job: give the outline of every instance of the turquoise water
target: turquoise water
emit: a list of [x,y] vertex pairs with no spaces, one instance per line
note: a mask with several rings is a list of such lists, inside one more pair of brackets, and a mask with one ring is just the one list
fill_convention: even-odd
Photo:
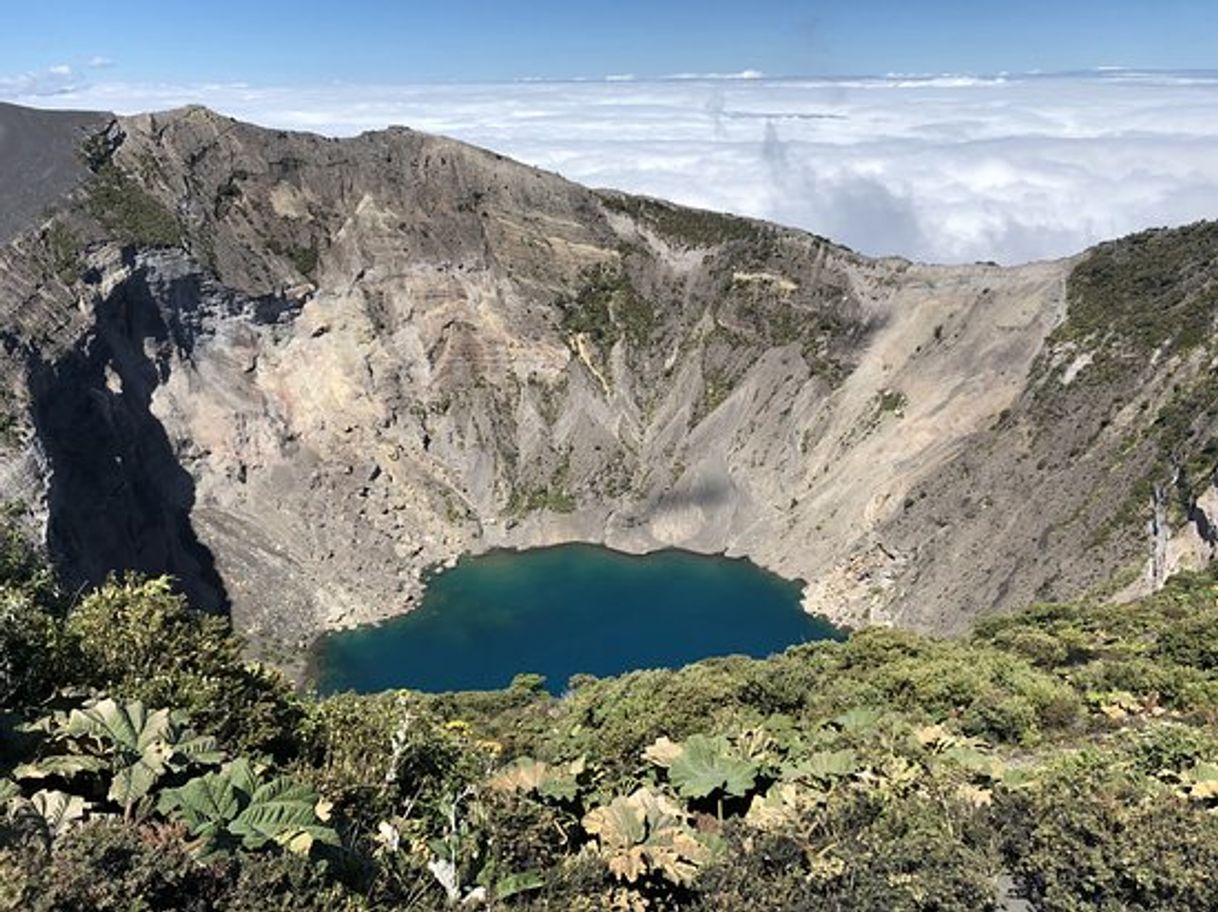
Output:
[[668,551],[637,557],[585,544],[516,552],[500,551],[463,559],[453,568],[429,579],[421,608],[385,624],[332,634],[321,641],[315,664],[318,687],[323,693],[409,688],[428,691],[492,689],[506,686],[517,673],[542,673],[551,692],[561,692],[572,674],[610,675],[641,668],[674,667],[711,656],[733,654],[765,656],[800,642],[837,637],[839,633],[825,621],[806,615],[800,608],[801,585],[775,576],[746,561]]

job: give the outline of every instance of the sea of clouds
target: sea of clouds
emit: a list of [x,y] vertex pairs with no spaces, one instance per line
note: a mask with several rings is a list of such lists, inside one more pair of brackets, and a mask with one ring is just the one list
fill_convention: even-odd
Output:
[[32,105],[114,110],[123,114],[196,102],[259,124],[345,135],[396,124],[455,136],[591,185],[645,193],[693,205],[776,220],[827,236],[865,253],[943,262],[990,260],[1008,263],[1073,254],[1097,241],[1149,227],[1218,217],[1218,72],[1140,72],[1127,70],[992,77],[920,76],[847,79],[768,79],[756,73],[644,81],[625,76],[583,81],[542,81],[472,85],[328,85],[305,88],[261,88],[243,84],[171,85],[131,84],[101,78],[107,73],[61,68],[0,79],[0,98]]

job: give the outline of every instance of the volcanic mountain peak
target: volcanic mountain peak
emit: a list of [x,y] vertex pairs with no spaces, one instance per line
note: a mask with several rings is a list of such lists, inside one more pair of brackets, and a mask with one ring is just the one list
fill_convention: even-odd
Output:
[[[175,573],[199,603],[230,610],[241,630],[293,645],[318,630],[405,610],[418,595],[421,569],[469,550],[584,540],[632,551],[669,547],[734,554],[809,583],[806,606],[835,620],[954,631],[976,615],[1084,591],[1122,571],[1145,587],[1212,552],[1210,333],[1218,230],[1210,223],[1118,241],[1070,260],[1017,267],[939,267],[867,258],[802,231],[576,184],[460,142],[397,128],[343,140],[252,127],[197,107],[132,118],[0,110],[0,151],[29,169],[31,145],[46,146],[46,173],[0,215],[0,320],[5,328],[0,380],[6,412],[0,468],[10,498],[28,503],[62,569],[83,581],[126,566]],[[1133,292],[1154,297],[1149,309],[1122,304]]]

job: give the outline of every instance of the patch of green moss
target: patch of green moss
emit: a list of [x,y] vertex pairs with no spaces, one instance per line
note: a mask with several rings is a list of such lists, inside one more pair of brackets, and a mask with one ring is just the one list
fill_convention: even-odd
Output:
[[623,336],[636,347],[646,345],[655,327],[655,314],[651,304],[638,294],[628,276],[623,270],[605,265],[586,270],[583,276],[585,281],[574,297],[559,304],[563,315],[563,327],[569,332],[586,334],[599,345],[608,346]]
[[306,246],[294,244],[284,245],[274,242],[268,242],[268,248],[273,253],[289,260],[298,273],[306,277],[312,277],[319,261],[319,251],[315,241]]
[[534,511],[543,510],[560,513],[570,513],[576,509],[576,499],[570,489],[570,451],[563,455],[562,460],[556,468],[549,482],[542,487],[527,487],[513,488],[510,493],[507,508],[509,514],[521,516]]
[[45,241],[50,270],[64,285],[72,285],[79,279],[82,269],[80,250],[80,242],[70,227],[56,219],[45,234]]
[[692,248],[715,247],[735,241],[749,241],[762,239],[771,232],[766,227],[750,220],[726,214],[678,206],[658,200],[607,193],[601,196],[602,204],[611,210],[625,214],[645,224],[667,240]]
[[888,414],[902,415],[908,403],[906,395],[898,390],[886,389],[877,394],[876,411],[881,416]]
[[576,507],[575,496],[568,491],[546,487],[524,491],[515,488],[511,494],[507,507],[508,513],[519,516],[532,512],[543,510],[560,513],[572,513]]
[[145,246],[161,247],[178,246],[183,240],[183,230],[176,216],[163,204],[112,161],[107,161],[100,165],[88,187],[87,207],[90,214],[116,235],[120,241]]
[[729,397],[735,385],[731,378],[723,371],[715,369],[705,369],[703,375],[703,387],[702,394],[695,405],[691,420],[691,426],[696,426],[707,416],[713,412]]
[[1163,347],[1168,353],[1185,352],[1209,341],[1218,305],[1218,222],[1204,222],[1178,229],[1149,231],[1098,247],[1072,271],[1068,285],[1068,318],[1054,333],[1050,341],[1098,344],[1097,360],[1104,356],[1121,355],[1142,358]]

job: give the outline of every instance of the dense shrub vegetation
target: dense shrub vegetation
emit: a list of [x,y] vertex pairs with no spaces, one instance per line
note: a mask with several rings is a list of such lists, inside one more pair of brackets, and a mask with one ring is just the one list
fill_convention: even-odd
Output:
[[1001,908],[1011,889],[1040,911],[1218,909],[1218,584],[1209,576],[1180,576],[1159,594],[1135,603],[1046,605],[982,623],[970,639],[943,642],[894,631],[864,630],[846,642],[799,646],[766,661],[724,657],[673,671],[642,671],[611,679],[576,678],[564,697],[553,698],[528,674],[499,692],[435,695],[401,692],[320,699],[299,695],[272,671],[249,666],[224,622],[192,612],[164,580],[117,579],[69,604],[30,548],[6,534],[0,562],[0,910],[430,910],[453,906],[533,910],[980,910]]

